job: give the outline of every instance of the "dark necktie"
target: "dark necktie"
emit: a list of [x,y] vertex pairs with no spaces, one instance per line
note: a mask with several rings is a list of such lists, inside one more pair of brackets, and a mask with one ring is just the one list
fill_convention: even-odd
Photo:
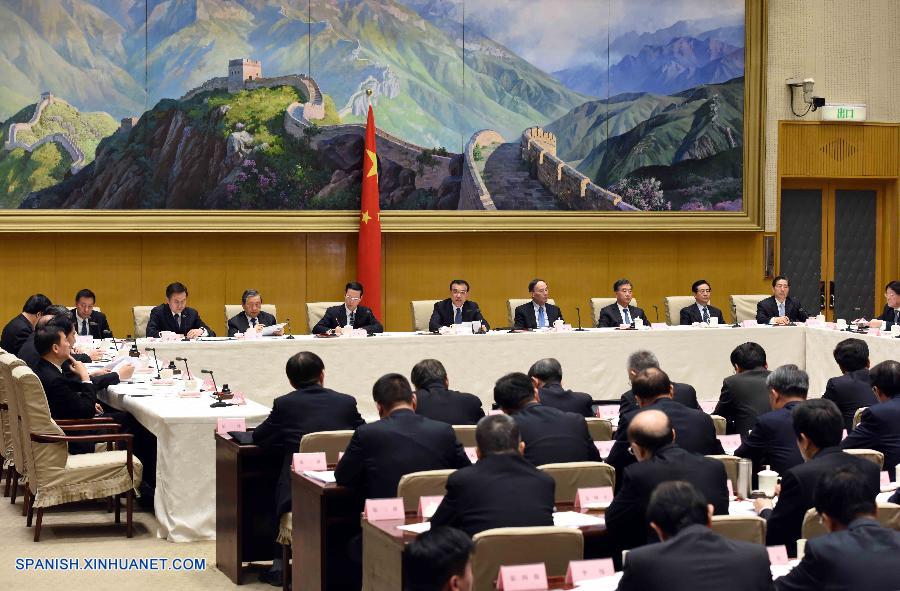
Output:
[[181,320],[181,315],[179,314],[175,314],[175,320],[177,328],[180,330],[182,325]]
[[900,310],[895,310],[894,313],[894,324],[900,324]]
[[541,306],[538,312],[538,328],[542,328],[547,326],[547,321],[544,308],[545,307]]
[[708,323],[710,319],[710,318],[707,307],[701,307],[702,313],[701,312],[702,322]]
[[349,326],[354,327],[355,319],[355,311],[352,311],[349,316],[348,323]]
[[88,323],[87,319],[83,319],[82,322],[81,330],[80,334],[83,336],[87,336],[89,334],[88,331]]
[[251,318],[251,326],[254,327],[257,325],[257,318]]
[[460,308],[455,308],[454,324],[460,324],[462,321],[462,309]]
[[629,310],[626,306],[622,311],[623,324],[631,324],[632,320],[630,316]]

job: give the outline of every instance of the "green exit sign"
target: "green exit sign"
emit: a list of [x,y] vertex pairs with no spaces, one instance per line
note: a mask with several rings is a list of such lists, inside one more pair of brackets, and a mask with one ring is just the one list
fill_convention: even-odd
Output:
[[863,104],[827,104],[820,109],[822,114],[822,121],[851,122],[860,122],[866,120],[866,106]]

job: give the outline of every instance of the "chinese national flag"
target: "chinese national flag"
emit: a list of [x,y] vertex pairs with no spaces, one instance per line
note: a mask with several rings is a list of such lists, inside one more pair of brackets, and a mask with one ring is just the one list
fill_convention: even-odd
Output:
[[373,109],[370,104],[368,111],[363,162],[363,169],[357,269],[357,280],[362,283],[367,295],[366,303],[373,311],[377,318],[383,320],[381,313],[381,234],[378,177],[378,170],[376,153],[375,128]]

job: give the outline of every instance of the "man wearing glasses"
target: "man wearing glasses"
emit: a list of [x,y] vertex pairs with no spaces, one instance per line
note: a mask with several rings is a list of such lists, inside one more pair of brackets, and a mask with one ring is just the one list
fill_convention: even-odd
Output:
[[711,295],[711,288],[708,282],[703,279],[695,281],[692,285],[692,291],[695,298],[695,304],[683,308],[680,312],[680,325],[691,325],[694,323],[710,323],[710,318],[717,317],[720,324],[724,324],[724,318],[720,309],[710,305]]
[[486,331],[490,329],[489,325],[482,315],[478,303],[468,300],[468,294],[470,287],[467,281],[460,279],[453,279],[450,285],[450,291],[451,297],[435,303],[434,308],[429,324],[429,331],[434,332],[439,331],[441,327],[473,321],[481,321],[481,332]]
[[364,291],[363,284],[354,281],[346,284],[345,289],[344,305],[329,307],[322,318],[313,328],[313,334],[341,335],[348,326],[356,329],[365,329],[368,334],[384,332],[383,327],[374,314],[371,309],[360,305]]

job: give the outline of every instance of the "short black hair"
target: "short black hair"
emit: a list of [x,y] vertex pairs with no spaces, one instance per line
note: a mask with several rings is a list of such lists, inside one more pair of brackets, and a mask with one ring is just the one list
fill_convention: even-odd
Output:
[[467,292],[470,288],[469,284],[466,280],[460,279],[453,279],[450,283],[449,289],[453,290],[452,289],[452,285],[465,285]]
[[834,349],[833,354],[835,360],[840,368],[844,372],[850,372],[860,370],[865,368],[869,362],[869,349],[867,343],[861,339],[853,338],[849,338],[839,342]]
[[730,361],[733,366],[737,366],[742,370],[750,370],[763,367],[767,364],[766,353],[763,347],[757,343],[753,342],[746,342],[737,346],[732,352],[730,356]]
[[170,299],[174,294],[184,293],[187,297],[188,291],[187,287],[183,284],[179,282],[174,282],[169,284],[166,288],[166,299]]
[[778,367],[767,376],[766,381],[766,386],[782,395],[795,397],[806,398],[808,393],[809,381],[808,374],[793,364],[787,364]]
[[802,433],[819,449],[836,446],[840,444],[844,427],[844,421],[840,410],[831,400],[820,398],[806,401],[795,406],[792,410],[792,419],[794,432],[798,439]]
[[44,309],[43,314],[55,317],[62,317],[71,318],[71,312],[66,306],[54,304],[51,304]]
[[632,381],[632,391],[636,397],[642,400],[652,400],[660,396],[665,395],[670,393],[672,385],[668,376],[665,372],[658,368],[648,368],[639,371]]
[[894,280],[885,285],[885,290],[889,289],[900,296],[900,280]]
[[647,510],[647,521],[655,524],[669,537],[673,536],[685,528],[694,525],[707,525],[709,519],[708,515],[707,500],[701,492],[687,481],[674,480],[661,483],[655,488],[650,497]]
[[659,368],[659,362],[655,354],[647,350],[639,350],[630,354],[627,360],[627,369],[637,372],[649,368]]
[[521,440],[519,429],[516,422],[511,416],[504,414],[487,415],[478,421],[475,434],[477,445],[483,455],[502,453],[518,452],[518,447]]
[[527,375],[532,378],[536,378],[543,382],[554,383],[561,382],[563,376],[560,362],[554,358],[544,358],[534,363],[529,369]]
[[409,382],[405,376],[397,373],[389,373],[378,379],[373,386],[373,398],[376,403],[381,405],[385,410],[389,410],[400,403],[411,403],[413,398],[413,393]]
[[52,321],[35,332],[34,343],[37,354],[42,357],[52,350],[52,345],[60,343],[60,337],[65,338],[73,328],[71,325],[68,330],[62,326],[55,324]]
[[821,475],[814,488],[814,507],[819,514],[826,514],[832,519],[845,527],[858,517],[876,515],[876,499],[873,495],[865,475],[857,466],[847,465]]
[[635,427],[633,423],[629,425],[627,433],[628,440],[638,445],[655,453],[660,448],[673,442],[674,440],[674,434],[670,419],[663,413],[665,417],[664,426],[660,432],[653,432]]
[[530,293],[533,292],[538,282],[542,282],[546,283],[547,282],[542,279],[538,278],[534,278],[529,282],[528,286],[528,290]]
[[529,377],[523,373],[519,372],[514,372],[506,375],[497,380],[494,387],[494,400],[504,410],[508,409],[513,411],[517,410],[527,402],[534,399],[534,387],[533,383]]
[[871,385],[877,387],[887,397],[892,398],[897,397],[900,393],[900,362],[893,360],[887,360],[873,366],[869,371]]
[[633,285],[629,279],[623,278],[615,281],[613,285],[613,291],[616,292],[624,285]]
[[302,351],[290,357],[286,363],[285,371],[290,384],[296,389],[316,383],[324,368],[324,363],[320,357],[312,352],[306,351]]
[[435,382],[439,382],[443,383],[447,378],[446,370],[440,361],[435,359],[426,359],[419,362],[412,368],[410,377],[412,382],[416,389],[423,389],[428,385]]
[[247,300],[252,297],[258,296],[262,297],[259,291],[252,289],[248,289],[243,292],[241,302],[242,300],[242,305],[246,304]]
[[76,294],[74,300],[76,304],[80,299],[84,298],[88,298],[96,302],[96,294],[91,290],[86,288],[79,290]]
[[771,284],[773,288],[779,282],[777,281],[783,280],[787,282],[789,288],[790,286],[790,281],[788,277],[784,275],[778,275],[773,278],[773,279]]
[[23,305],[22,311],[29,314],[34,314],[43,313],[46,308],[52,304],[51,300],[45,295],[39,293],[30,296]]
[[697,293],[698,290],[700,286],[705,284],[711,288],[709,282],[704,279],[699,279],[692,284],[691,289],[693,293]]
[[361,296],[364,294],[364,287],[360,282],[356,281],[349,281],[345,286],[345,294],[349,290],[359,291]]
[[473,542],[467,534],[457,529],[449,527],[437,527],[419,535],[404,548],[402,559],[405,591],[433,591],[443,589],[453,576],[463,576],[473,550]]
[[75,329],[75,323],[69,314],[53,314],[48,317],[48,321],[43,325],[49,325],[51,324],[57,326],[66,331],[66,334]]

